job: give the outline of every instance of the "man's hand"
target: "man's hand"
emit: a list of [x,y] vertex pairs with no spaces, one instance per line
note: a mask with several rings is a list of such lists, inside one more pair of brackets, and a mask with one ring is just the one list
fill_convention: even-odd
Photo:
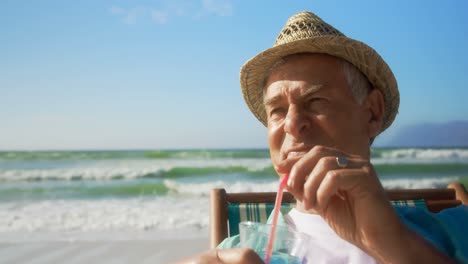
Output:
[[[316,146],[303,156],[294,158],[286,161],[290,168],[290,174],[288,184],[288,190],[294,195],[298,202],[298,209],[306,212],[320,214],[329,225],[339,236],[362,249],[380,262],[389,262],[402,263],[401,260],[408,260],[406,253],[412,246],[418,253],[429,251],[444,259],[441,254],[414,233],[406,228],[397,215],[390,203],[372,165],[367,158],[347,154],[335,149],[320,146]],[[347,162],[346,166],[339,166],[337,157],[343,157]],[[420,241],[422,247],[414,248],[414,241]]]
[[235,248],[231,249],[217,249],[211,250],[189,258],[185,259],[177,264],[240,264],[244,263],[259,264],[263,264],[263,262],[259,256],[251,249],[247,248]]

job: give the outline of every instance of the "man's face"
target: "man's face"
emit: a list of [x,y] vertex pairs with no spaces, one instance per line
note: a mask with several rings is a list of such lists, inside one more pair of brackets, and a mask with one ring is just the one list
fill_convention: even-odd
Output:
[[342,65],[338,59],[331,56],[320,54],[306,54],[291,57],[283,64],[275,69],[270,75],[266,82],[264,100],[268,123],[268,136],[271,158],[276,171],[281,175],[288,173],[291,163],[317,145],[335,148],[350,154],[369,156],[369,142],[370,138],[368,126],[370,115],[364,106],[359,105],[354,98],[342,69]]

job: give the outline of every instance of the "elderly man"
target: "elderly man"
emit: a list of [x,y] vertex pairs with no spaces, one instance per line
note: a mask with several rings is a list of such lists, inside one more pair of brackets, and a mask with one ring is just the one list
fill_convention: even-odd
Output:
[[[370,160],[370,145],[376,136],[391,125],[397,113],[399,102],[399,93],[393,73],[381,57],[371,48],[365,44],[349,38],[311,12],[302,12],[291,17],[279,35],[274,46],[248,61],[241,70],[241,85],[244,98],[251,111],[267,127],[271,159],[277,173],[282,177],[289,173],[287,188],[297,199],[297,207],[285,217],[286,221],[300,231],[313,236],[315,245],[320,251],[315,250],[308,260],[314,263],[452,263],[449,254],[460,255],[453,247],[453,242],[441,241],[448,238],[441,235],[430,238],[431,243],[407,226],[408,219],[393,208],[387,198]],[[249,249],[220,249],[203,254],[190,260],[200,263],[262,263],[258,256]],[[461,261],[467,260],[460,256]]]

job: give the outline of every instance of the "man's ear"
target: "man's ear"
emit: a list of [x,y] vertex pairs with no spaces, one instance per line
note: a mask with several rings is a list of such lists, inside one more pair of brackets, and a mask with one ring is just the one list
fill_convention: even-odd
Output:
[[370,138],[375,138],[381,131],[383,123],[383,118],[385,109],[385,105],[382,93],[379,89],[372,89],[365,100],[364,105],[369,114],[368,119],[368,132]]

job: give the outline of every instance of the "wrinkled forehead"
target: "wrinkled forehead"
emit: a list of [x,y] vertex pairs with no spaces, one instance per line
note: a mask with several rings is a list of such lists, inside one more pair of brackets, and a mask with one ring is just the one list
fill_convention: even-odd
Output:
[[299,81],[296,83],[292,82],[288,82],[288,88],[284,87],[281,83],[276,82],[271,84],[264,92],[263,103],[265,107],[277,104],[283,101],[285,97],[289,97],[292,101],[298,101],[302,98],[308,98],[323,89],[327,85],[316,83],[318,84],[309,83],[305,84],[304,82]]
[[[326,54],[314,53],[296,53],[281,58],[274,63],[272,65],[269,69],[265,75],[263,83],[263,91],[264,95],[267,87],[271,82],[275,80],[279,80],[288,78],[292,78],[291,73],[298,75],[308,71],[308,67],[303,66],[309,66],[313,63],[320,64],[324,63],[329,64],[342,65],[344,61],[340,58],[336,57]],[[296,65],[301,65],[301,67],[297,67]],[[339,66],[340,70],[343,68]]]
[[306,78],[312,88],[317,88],[322,86],[328,82],[328,79],[334,78],[343,73],[342,59],[325,54],[311,53],[299,53],[297,54],[289,55],[276,61],[268,70],[263,83],[263,96],[264,98],[268,88],[276,82],[281,80],[298,81],[305,81]]

